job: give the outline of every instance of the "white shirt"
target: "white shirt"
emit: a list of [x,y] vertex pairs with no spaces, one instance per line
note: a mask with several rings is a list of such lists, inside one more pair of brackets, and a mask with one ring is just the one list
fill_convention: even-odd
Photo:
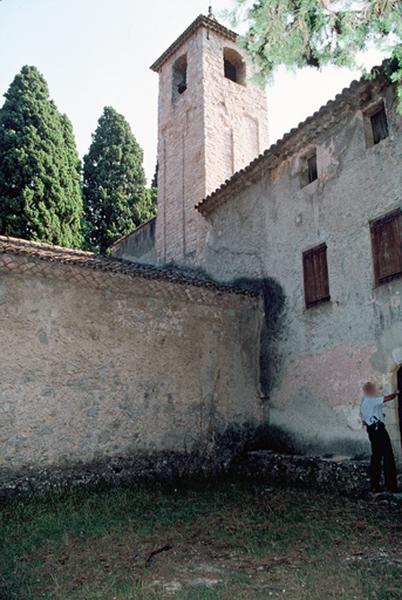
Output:
[[365,395],[361,401],[360,408],[360,412],[361,420],[370,425],[371,425],[378,421],[384,422],[384,417],[382,407],[384,400],[384,396],[369,396]]

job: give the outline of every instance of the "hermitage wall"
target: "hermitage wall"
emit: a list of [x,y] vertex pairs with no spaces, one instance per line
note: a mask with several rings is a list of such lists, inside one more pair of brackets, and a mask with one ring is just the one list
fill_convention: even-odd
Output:
[[233,428],[259,425],[262,415],[258,386],[258,336],[260,325],[260,305],[254,297],[193,283],[155,278],[155,270],[138,272],[116,260],[22,242],[9,243],[4,237],[0,255],[0,334],[2,382],[0,396],[0,484],[5,485],[19,474],[23,477],[78,465],[75,472],[92,464],[106,465],[110,460],[134,460],[131,476],[137,476],[135,460],[140,457],[149,459],[148,476],[152,470],[152,460],[163,460],[160,476],[175,466],[174,457],[180,457],[183,474],[196,454],[210,468],[220,460],[214,457],[217,440]]

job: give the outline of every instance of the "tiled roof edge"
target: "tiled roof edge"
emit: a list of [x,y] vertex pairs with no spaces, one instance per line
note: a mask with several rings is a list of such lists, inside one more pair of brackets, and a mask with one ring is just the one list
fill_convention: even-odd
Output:
[[256,296],[255,291],[242,289],[233,285],[216,282],[212,280],[205,279],[178,267],[164,268],[141,264],[104,255],[97,255],[93,253],[60,247],[7,236],[0,236],[0,254],[8,254],[25,256],[55,264],[62,264],[107,272],[117,273],[131,277],[153,280],[159,280],[184,285],[205,288],[224,293],[248,296]]
[[[219,202],[221,198],[224,199],[234,185],[245,184],[247,177],[271,160],[278,158],[279,154],[288,143],[305,127],[311,124],[326,114],[341,106],[362,86],[371,84],[372,80],[364,76],[357,80],[353,80],[349,86],[345,88],[332,99],[330,100],[311,115],[301,122],[254,159],[245,167],[236,172],[228,179],[196,205],[195,207],[201,214],[205,215],[213,209]],[[371,69],[371,73],[375,75],[375,79],[385,75],[385,65],[391,62],[389,58],[384,60],[382,64]]]
[[212,30],[233,41],[236,41],[238,35],[233,31],[220,24],[219,22],[204,15],[200,14],[189,26],[162,54],[151,66],[150,69],[158,73],[162,66],[166,61],[199,27],[204,26],[211,30]]

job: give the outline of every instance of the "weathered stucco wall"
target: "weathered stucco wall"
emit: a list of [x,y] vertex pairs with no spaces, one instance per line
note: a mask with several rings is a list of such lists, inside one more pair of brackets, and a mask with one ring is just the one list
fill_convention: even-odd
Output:
[[[0,253],[0,345],[1,349],[0,434],[0,478],[3,482],[15,472],[105,461],[113,457],[132,457],[169,452],[188,454],[197,451],[205,455],[213,451],[214,437],[236,425],[260,423],[261,407],[257,391],[258,378],[256,353],[260,311],[255,298],[205,287],[105,272],[31,257]],[[118,261],[110,262],[109,271],[119,268]]]
[[[373,83],[366,96],[353,95],[336,115],[333,108],[310,125],[308,136],[301,127],[280,153],[274,166],[261,162],[260,171],[248,185],[233,187],[208,215],[209,232],[205,261],[208,271],[219,279],[229,280],[236,276],[259,277],[271,276],[280,283],[286,295],[285,310],[277,333],[271,343],[275,346],[279,372],[269,391],[266,408],[273,437],[304,451],[352,455],[368,450],[368,443],[357,416],[362,382],[373,378],[387,392],[396,385],[396,371],[402,363],[402,279],[374,288],[369,221],[385,214],[401,205],[401,117],[397,114],[394,90],[389,86],[380,89],[380,84]],[[327,252],[331,301],[305,309],[303,286],[302,252],[321,242],[327,243]],[[384,97],[390,136],[371,148],[366,146],[362,109]],[[318,180],[301,188],[300,169],[302,159],[313,148],[317,149]],[[396,452],[400,452],[396,401],[386,408],[387,421]]]

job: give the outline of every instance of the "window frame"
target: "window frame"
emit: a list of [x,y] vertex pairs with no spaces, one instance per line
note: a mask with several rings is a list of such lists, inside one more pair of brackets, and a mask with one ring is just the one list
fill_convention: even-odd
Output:
[[[305,307],[307,310],[313,307],[330,301],[331,300],[329,280],[328,260],[327,253],[327,244],[323,242],[302,252],[303,275],[304,293],[304,299]],[[309,278],[310,274],[309,271],[310,265],[307,263],[312,256],[318,256],[322,254],[324,255],[324,271],[325,281],[318,280],[319,285],[326,292],[319,296],[316,294],[314,298],[311,299],[312,293],[309,283]],[[314,287],[317,288],[317,278],[314,282]]]
[[[376,146],[388,138],[390,134],[389,123],[386,107],[383,99],[382,99],[373,105],[366,109],[363,113],[364,134],[365,134],[366,145],[368,148]],[[373,123],[373,118],[383,111],[385,118],[385,122],[387,133],[386,137],[382,137],[377,141],[375,141],[375,133]]]
[[[318,180],[318,161],[317,148],[312,149],[302,157],[302,168],[300,172],[300,184],[302,188],[303,188],[313,183]],[[314,167],[315,177],[311,179],[310,174],[314,170],[310,168],[310,161],[315,158],[315,163]]]
[[[402,226],[402,212],[400,208],[397,208],[380,217],[379,217],[369,222],[371,243],[374,280],[374,287],[378,287],[398,278],[402,277],[402,248],[401,244]],[[381,256],[378,237],[378,230],[385,225],[393,222],[398,220],[397,227],[399,231],[399,255],[398,259],[399,265],[399,269],[393,273],[385,275],[381,275],[381,263],[380,265]]]

